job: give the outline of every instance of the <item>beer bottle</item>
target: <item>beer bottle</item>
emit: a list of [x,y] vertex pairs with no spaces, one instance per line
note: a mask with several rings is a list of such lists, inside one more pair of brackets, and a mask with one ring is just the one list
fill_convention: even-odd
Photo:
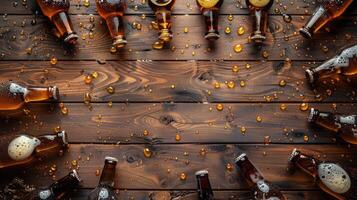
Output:
[[213,200],[214,198],[213,191],[212,191],[209,179],[208,172],[207,170],[200,170],[202,171],[198,171],[195,173],[198,187],[198,194],[199,200]]
[[246,155],[247,154],[243,153],[237,157],[235,162],[238,168],[240,169],[241,173],[251,189],[254,197],[254,199],[259,200],[267,199],[282,200],[286,200],[286,197],[280,192],[278,188],[269,182],[265,180],[261,174],[250,161]]
[[175,0],[150,0],[148,1],[149,5],[155,13],[156,17],[156,21],[158,26],[159,32],[159,40],[165,43],[169,42],[172,38],[171,24],[171,11],[173,6],[175,2]]
[[351,186],[351,181],[349,176],[345,170],[338,165],[333,163],[323,163],[316,159],[311,156],[305,154],[296,149],[294,149],[291,154],[289,161],[288,170],[290,173],[294,173],[296,169],[299,169],[311,176],[312,176],[318,186],[325,192],[337,199],[342,200],[348,200],[352,199],[352,197],[356,198],[357,193],[352,191]]
[[18,109],[28,102],[40,101],[47,100],[59,100],[59,89],[55,86],[44,87],[38,86],[30,86],[26,87],[21,85],[13,82],[0,83],[0,110],[14,110]]
[[99,182],[98,186],[92,191],[90,193],[88,197],[88,200],[117,200],[117,196],[114,190],[114,181],[116,169],[116,166],[118,161],[116,158],[107,156],[106,158],[105,156],[105,162]]
[[123,17],[126,6],[125,0],[96,0],[97,9],[100,16],[105,20],[111,36],[113,40],[113,44],[117,49],[120,48],[124,47],[127,43],[125,36]]
[[65,42],[69,44],[75,44],[79,36],[77,35],[73,29],[73,27],[70,19],[67,13],[70,5],[70,1],[68,0],[36,0],[44,15],[49,18],[49,19],[55,26],[60,36],[64,41]]
[[32,136],[28,135],[4,135],[0,137],[0,170],[26,166],[31,164],[37,160],[41,160],[48,157],[63,154],[66,148],[68,143],[65,131],[62,131],[55,134],[42,135],[37,137]]
[[337,134],[343,139],[347,142],[354,144],[357,144],[357,115],[349,115],[335,114],[328,112],[321,112],[315,108],[311,108],[309,114],[308,118],[308,122],[309,122],[325,129],[329,131],[333,132]]
[[250,39],[254,41],[256,43],[262,43],[266,38],[265,33],[267,32],[268,26],[268,11],[273,4],[274,0],[246,0],[246,3],[250,11],[251,15],[255,16],[254,17],[253,26],[253,31],[251,35],[250,34]]
[[324,25],[343,14],[345,11],[353,1],[354,0],[324,0],[326,1],[322,1],[321,5],[317,8],[309,20],[299,31],[301,35],[308,39],[312,38],[313,34],[319,31]]
[[357,44],[354,45],[341,51],[336,56],[328,60],[319,66],[315,68],[313,68],[307,69],[305,73],[308,80],[311,85],[315,85],[314,84],[318,79],[327,77],[338,74],[347,79],[347,82],[351,82],[352,84],[356,84],[357,76]]
[[79,185],[80,179],[76,170],[72,170],[67,176],[63,177],[54,183],[49,186],[49,187],[36,190],[32,193],[31,194],[30,200],[54,200],[65,199],[69,199],[68,196],[73,189]]
[[204,16],[206,25],[206,30],[205,39],[210,40],[216,40],[220,37],[218,29],[218,24],[219,10],[224,0],[197,0],[197,3],[203,16]]

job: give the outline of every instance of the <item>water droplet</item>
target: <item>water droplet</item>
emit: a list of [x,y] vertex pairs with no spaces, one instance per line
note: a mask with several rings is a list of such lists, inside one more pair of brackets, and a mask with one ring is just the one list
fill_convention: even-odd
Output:
[[220,83],[219,82],[215,82],[214,84],[214,88],[217,89],[221,88],[220,87]]
[[231,163],[227,163],[226,166],[226,170],[229,171],[233,171],[233,165]]
[[200,155],[203,156],[205,156],[207,152],[206,151],[203,147],[200,151]]
[[144,148],[144,152],[143,150],[144,155],[146,158],[150,158],[152,155],[152,153],[150,149],[148,148]]
[[91,76],[94,78],[98,78],[99,75],[98,72],[94,71],[96,72],[92,72]]
[[77,160],[76,161],[75,159],[71,161],[71,164],[73,168],[77,167],[77,163],[78,165]]
[[216,108],[218,111],[222,111],[224,107],[223,104],[218,104],[217,103]]
[[245,81],[241,80],[240,82],[240,86],[243,87],[247,86],[246,85]]
[[285,111],[287,107],[286,104],[281,104],[280,106],[280,110],[283,111]]
[[152,48],[158,50],[163,49],[164,45],[165,44],[161,41],[157,41],[152,44]]
[[262,122],[262,117],[258,115],[256,118],[257,123],[258,122]]
[[143,134],[144,136],[148,136],[149,135],[149,131],[148,130],[144,130]]
[[243,45],[239,44],[238,44],[234,46],[234,52],[238,53],[242,52],[243,48]]
[[267,145],[270,143],[270,136],[265,136],[264,139],[264,144]]
[[100,170],[98,169],[96,169],[95,174],[95,176],[99,176],[100,174]]
[[245,28],[243,26],[239,26],[241,27],[238,27],[237,32],[238,35],[243,35],[245,32]]
[[57,63],[57,58],[56,57],[52,57],[50,61],[51,65],[56,65]]
[[83,4],[85,7],[89,7],[90,5],[90,0],[84,0]]
[[232,68],[232,72],[237,73],[239,72],[239,67],[236,65],[235,64]]
[[247,129],[245,128],[247,127],[242,126],[240,130],[242,135],[244,135],[245,134]]
[[307,111],[309,107],[308,103],[303,103],[301,104],[300,105],[300,110],[303,111]]
[[227,86],[230,90],[231,89],[235,88],[235,82],[233,81],[228,81]]
[[291,16],[287,14],[283,14],[283,18],[284,22],[289,23],[292,21],[292,17]]
[[282,87],[286,86],[286,81],[284,80],[280,80],[279,82],[279,86]]
[[232,33],[231,32],[231,31],[230,27],[226,27],[225,29],[225,33],[228,34]]
[[269,52],[265,50],[262,52],[262,56],[265,60],[266,59],[269,57]]
[[107,92],[110,94],[114,94],[115,92],[115,88],[113,86],[109,86],[108,88],[107,86]]
[[187,177],[186,173],[182,172],[180,175],[180,179],[181,181],[185,181],[187,178]]
[[304,139],[303,137],[304,141],[304,142],[308,142],[309,138],[307,135],[304,135]]
[[178,134],[176,134],[175,137],[175,139],[177,142],[181,140],[181,136]]
[[229,14],[227,18],[229,21],[233,21],[234,18],[232,14],[231,14],[230,15]]
[[110,51],[112,53],[116,53],[117,52],[117,48],[115,46],[111,46]]
[[86,75],[84,78],[85,85],[86,84],[90,84],[92,81],[92,76],[90,75]]
[[188,27],[184,27],[184,33],[188,33],[189,30]]
[[84,102],[85,104],[89,104],[91,101],[91,96],[89,92],[86,92],[84,95]]

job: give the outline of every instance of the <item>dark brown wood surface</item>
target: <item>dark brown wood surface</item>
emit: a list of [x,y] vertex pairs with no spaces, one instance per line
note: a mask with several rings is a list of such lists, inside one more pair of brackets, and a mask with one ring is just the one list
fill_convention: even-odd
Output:
[[[297,200],[304,199],[323,200],[331,198],[319,190],[312,179],[301,172],[291,175],[286,173],[287,159],[293,148],[298,148],[323,161],[338,162],[349,172],[352,178],[357,178],[356,147],[345,143],[332,133],[309,125],[306,120],[307,111],[300,111],[300,104],[305,103],[320,110],[352,114],[356,113],[356,93],[354,88],[342,83],[336,86],[326,84],[318,90],[312,90],[305,80],[304,71],[335,55],[337,50],[357,42],[357,7],[355,2],[343,16],[316,35],[312,40],[302,39],[297,30],[305,23],[313,12],[319,1],[288,0],[275,1],[270,13],[268,38],[263,47],[257,48],[247,40],[252,28],[252,22],[243,0],[224,0],[219,21],[221,37],[214,45],[204,40],[204,22],[199,13],[195,0],[178,0],[173,11],[173,41],[162,50],[152,50],[152,44],[157,38],[157,31],[149,27],[154,18],[149,6],[141,0],[129,0],[125,18],[128,46],[114,54],[110,52],[111,40],[104,22],[97,14],[94,0],[86,7],[83,1],[72,0],[69,12],[75,29],[81,38],[74,48],[65,47],[52,33],[52,27],[46,18],[39,12],[34,0],[28,0],[25,6],[21,0],[8,0],[0,2],[0,83],[11,80],[30,85],[57,85],[61,92],[61,100],[70,113],[63,115],[57,103],[34,103],[14,112],[0,112],[0,135],[27,133],[33,135],[51,133],[58,126],[68,132],[70,147],[63,157],[54,158],[40,162],[25,170],[6,172],[0,172],[0,188],[15,176],[23,178],[26,182],[39,186],[49,185],[54,180],[47,172],[54,163],[57,167],[55,179],[67,174],[71,168],[77,168],[83,181],[79,190],[73,193],[73,199],[84,199],[97,184],[99,177],[94,174],[102,168],[104,157],[108,155],[119,158],[116,177],[116,188],[121,199],[152,200],[197,200],[194,171],[207,168],[216,199],[228,200],[253,198],[236,167],[231,172],[225,168],[227,163],[234,164],[234,159],[239,153],[246,152],[252,161],[268,180],[279,186],[288,199]],[[93,79],[91,84],[85,84],[84,76],[97,72],[98,78]],[[88,91],[92,97],[91,104],[85,104],[83,96]],[[242,53],[234,53],[233,46],[237,44],[243,44]],[[144,157],[143,148],[149,148],[153,153],[151,158]],[[142,30],[136,30],[130,25],[134,22],[142,23]],[[282,12],[293,17],[290,23],[284,22]],[[244,35],[237,35],[237,29],[240,25],[246,29]],[[179,180],[179,173],[187,173],[187,181]],[[49,64],[53,56],[59,60],[56,65]],[[115,88],[114,95],[107,92],[109,85]],[[223,112],[216,109],[217,103],[223,103]],[[270,136],[270,145],[264,145],[265,136]],[[227,88],[228,81],[236,83],[234,88]],[[240,66],[237,74],[232,71],[233,65]],[[231,28],[231,34],[223,33],[226,26]],[[78,160],[78,167],[70,165],[73,160]],[[203,148],[207,152],[205,156],[199,155]],[[220,83],[220,89],[213,88],[216,82]],[[281,80],[286,82],[286,86],[278,86]],[[261,55],[265,51],[270,55],[265,58]],[[241,126],[247,128],[244,135],[241,131]],[[177,134],[181,136],[180,142],[174,138]],[[233,21],[228,20],[229,14],[233,14]],[[257,122],[257,116],[262,117],[262,122]],[[241,81],[245,83],[244,87],[239,86]],[[187,26],[188,33],[183,32]],[[88,37],[93,32],[93,38]]]

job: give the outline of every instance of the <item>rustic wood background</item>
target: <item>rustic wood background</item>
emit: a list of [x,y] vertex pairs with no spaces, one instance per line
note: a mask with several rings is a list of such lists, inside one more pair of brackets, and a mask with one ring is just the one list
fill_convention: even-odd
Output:
[[[342,83],[337,87],[325,85],[319,90],[310,90],[304,76],[304,69],[315,66],[335,54],[338,49],[357,42],[357,7],[355,2],[344,16],[332,23],[312,40],[305,40],[298,33],[298,29],[307,21],[318,1],[288,0],[276,0],[270,11],[270,17],[268,39],[263,47],[257,48],[247,41],[252,23],[243,0],[225,0],[219,20],[222,38],[213,44],[204,40],[204,23],[194,0],[178,0],[174,8],[173,26],[174,38],[170,45],[161,50],[153,50],[151,46],[157,37],[157,32],[148,27],[154,18],[148,5],[140,0],[129,0],[126,18],[127,47],[115,53],[110,52],[111,39],[105,25],[97,13],[94,0],[85,8],[83,0],[71,0],[70,16],[74,26],[80,37],[79,42],[74,49],[66,47],[52,35],[51,26],[38,10],[34,0],[4,0],[0,5],[0,82],[12,80],[34,85],[57,85],[61,92],[61,100],[70,112],[66,115],[62,114],[58,106],[48,103],[35,103],[26,107],[30,111],[25,115],[22,111],[0,112],[0,134],[15,134],[24,132],[34,135],[52,132],[58,125],[69,133],[70,147],[64,156],[41,162],[28,169],[11,173],[1,173],[0,186],[17,175],[37,186],[47,186],[54,180],[48,174],[49,166],[58,165],[57,178],[67,174],[74,159],[78,161],[78,169],[83,182],[74,199],[86,199],[86,194],[97,185],[99,177],[95,175],[96,170],[101,170],[104,156],[109,155],[119,158],[117,170],[116,183],[121,199],[145,199],[164,200],[176,197],[183,199],[197,199],[195,195],[196,184],[194,174],[195,170],[208,169],[216,199],[251,199],[249,190],[234,166],[233,172],[226,169],[226,163],[234,164],[234,157],[245,151],[267,179],[280,187],[289,199],[330,199],[314,185],[313,179],[299,172],[291,176],[286,173],[287,158],[293,148],[299,148],[324,160],[340,163],[350,172],[353,177],[357,177],[356,158],[357,148],[341,141],[331,133],[309,126],[306,120],[307,111],[300,111],[301,102],[322,110],[354,114],[356,110],[356,92]],[[100,75],[89,84],[84,84],[84,76],[96,72]],[[91,105],[84,104],[83,96],[87,91],[92,95]],[[143,148],[150,148],[154,155],[150,158],[144,158]],[[234,53],[233,46],[237,44],[243,44],[242,53]],[[282,13],[290,15],[293,19],[290,23],[283,21]],[[245,35],[237,35],[237,26],[245,27]],[[136,30],[132,26],[133,21],[142,24],[142,30]],[[226,86],[225,81],[235,81],[235,88],[230,89]],[[224,105],[224,111],[216,111],[217,102]],[[264,145],[264,136],[270,136],[270,145]],[[187,180],[181,181],[178,174],[187,173]],[[55,56],[59,62],[52,66],[49,60]],[[109,94],[106,90],[110,86],[115,88],[115,94]],[[231,69],[235,65],[239,66],[239,73],[233,73]],[[224,34],[225,27],[231,27],[232,33]],[[286,87],[278,86],[281,80],[286,80]],[[216,81],[222,85],[220,89],[213,88]],[[181,140],[175,141],[175,134],[180,134]],[[247,129],[245,134],[241,134],[241,126]],[[205,156],[200,155],[201,148],[207,152]],[[263,51],[269,53],[268,57],[262,58]],[[261,116],[262,122],[256,122],[256,116]],[[232,13],[233,21],[226,19]],[[239,86],[241,81],[247,84],[243,87]],[[283,103],[287,110],[280,110]],[[309,140],[304,142],[304,136],[308,136]],[[143,136],[146,129],[150,134]],[[184,34],[185,26],[189,31]]]

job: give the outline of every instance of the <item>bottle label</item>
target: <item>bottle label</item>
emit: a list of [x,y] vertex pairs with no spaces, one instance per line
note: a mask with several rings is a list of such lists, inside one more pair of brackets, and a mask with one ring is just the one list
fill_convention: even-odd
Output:
[[352,125],[356,124],[356,116],[354,115],[350,115],[352,116],[340,116],[338,119],[339,123]]
[[51,192],[49,189],[47,190],[43,190],[38,193],[38,195],[41,200],[45,200],[50,198],[52,193]]
[[257,182],[257,186],[260,191],[264,193],[268,193],[270,189],[268,184],[263,180],[258,180]]
[[215,6],[220,0],[197,0],[200,5],[204,8],[211,8]]
[[345,170],[339,166],[333,163],[323,163],[325,164],[320,164],[318,167],[318,175],[323,184],[331,190],[339,194],[343,194],[349,190],[351,185],[351,181],[349,176]]
[[357,45],[355,45],[342,51],[340,55],[336,58],[334,62],[334,66],[339,67],[348,67],[350,63],[349,62],[352,58],[357,56]]
[[10,94],[11,93],[15,95],[18,94],[25,94],[27,93],[27,89],[15,83],[11,83],[9,87]]
[[160,6],[160,7],[169,5],[173,0],[150,0],[152,3],[158,6]]
[[254,7],[258,7],[260,8],[264,7],[269,4],[269,2],[272,0],[249,0],[249,1]]
[[99,199],[108,199],[109,197],[109,191],[105,188],[101,188],[99,192]]
[[8,146],[8,154],[11,159],[18,161],[23,160],[31,156],[37,146],[40,145],[41,141],[36,138],[31,138],[27,136],[23,135],[17,137],[10,142]]

